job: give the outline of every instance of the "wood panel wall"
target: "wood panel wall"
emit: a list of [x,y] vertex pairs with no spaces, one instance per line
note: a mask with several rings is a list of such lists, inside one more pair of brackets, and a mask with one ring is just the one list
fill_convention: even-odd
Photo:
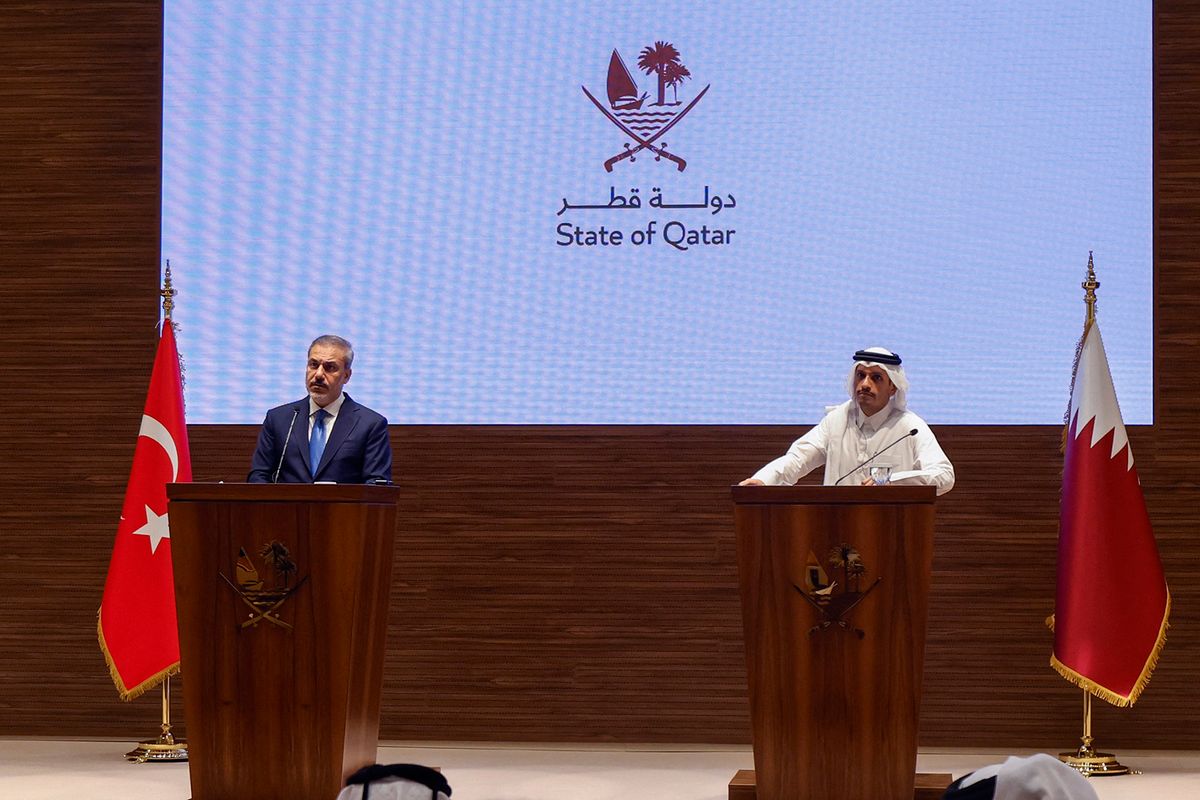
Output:
[[[394,739],[671,742],[746,742],[749,734],[728,485],[780,451],[798,431],[771,427],[497,427],[394,427],[397,473],[405,488],[384,693],[383,736]],[[5,361],[0,399],[0,481],[7,501],[0,505],[0,734],[144,737],[156,731],[157,702],[118,703],[94,638],[95,619],[155,343],[160,128],[161,9],[157,1],[31,0],[0,5],[0,243]],[[953,427],[936,431],[960,474],[958,488],[940,502],[922,728],[924,745],[1066,748],[1078,736],[1081,694],[1048,669],[1051,638],[1041,622],[1052,609],[1059,469],[1057,427]],[[1200,267],[1200,7],[1175,0],[1160,0],[1155,13],[1156,425],[1130,431],[1176,605],[1167,650],[1147,693],[1133,710],[1096,709],[1101,743],[1117,747],[1200,748],[1200,694],[1193,667],[1199,660],[1200,495],[1195,475],[1200,423],[1190,366],[1196,354]],[[237,479],[243,475],[256,432],[250,427],[191,426],[196,479]]]

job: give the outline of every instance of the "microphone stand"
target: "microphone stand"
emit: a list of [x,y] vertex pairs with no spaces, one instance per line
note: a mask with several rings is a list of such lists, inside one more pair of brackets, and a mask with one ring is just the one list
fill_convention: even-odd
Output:
[[837,487],[845,478],[874,461],[877,457],[901,442],[917,434],[919,430],[915,428],[875,453],[866,460],[858,464],[851,470],[837,479],[833,485]]
[[277,483],[282,467],[286,453],[287,448],[290,442],[290,438],[293,432],[295,423],[299,412],[298,408],[294,410],[292,419],[288,431],[275,472],[273,476],[272,483]]

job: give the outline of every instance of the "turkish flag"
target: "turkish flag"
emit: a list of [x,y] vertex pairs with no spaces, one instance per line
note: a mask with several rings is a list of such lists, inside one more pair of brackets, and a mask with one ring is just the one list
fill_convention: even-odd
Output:
[[179,670],[179,651],[168,520],[166,484],[192,481],[179,361],[173,329],[168,319],[163,325],[106,582],[98,620],[99,642],[122,700],[132,699]]
[[1133,705],[1146,685],[1163,644],[1170,608],[1170,598],[1131,450],[1121,416],[1099,329],[1094,323],[1086,328],[1077,364],[1068,417],[1060,522],[1052,667],[1070,681],[1117,706]]

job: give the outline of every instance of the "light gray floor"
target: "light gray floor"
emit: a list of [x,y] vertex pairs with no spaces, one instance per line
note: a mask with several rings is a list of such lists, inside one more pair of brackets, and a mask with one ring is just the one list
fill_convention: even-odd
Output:
[[[453,800],[626,800],[631,797],[658,800],[725,800],[729,780],[737,769],[753,768],[749,747],[504,745],[446,744],[442,745],[389,743],[380,748],[379,763],[409,762],[440,766],[454,788]],[[0,800],[184,800],[190,797],[186,765],[132,765],[121,758],[132,742],[100,741],[25,740],[0,738]],[[1200,752],[1118,752],[1123,762],[1142,771],[1142,775],[1092,779],[1101,800],[1195,800],[1200,797]],[[919,755],[918,771],[961,774],[1012,755],[1028,755],[1032,750],[1015,753],[956,750],[925,750]]]

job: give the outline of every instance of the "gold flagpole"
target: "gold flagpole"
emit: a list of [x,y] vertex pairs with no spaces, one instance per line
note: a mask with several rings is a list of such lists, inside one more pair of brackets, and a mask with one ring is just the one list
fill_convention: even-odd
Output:
[[[1101,285],[1096,279],[1094,268],[1093,256],[1093,252],[1089,251],[1086,280],[1080,284],[1085,291],[1085,295],[1084,300],[1086,307],[1085,329],[1091,325],[1095,320],[1096,289]],[[168,277],[169,275],[169,265],[168,267]]]
[[[186,762],[188,758],[187,744],[185,740],[177,740],[171,732],[170,709],[170,675],[163,677],[161,685],[161,731],[157,739],[140,741],[136,748],[125,755],[126,759],[135,763],[158,762]],[[164,316],[164,325],[172,324],[171,316],[177,291],[173,288],[169,261],[167,259],[163,285],[160,291]]]
[[1097,752],[1092,745],[1093,739],[1091,732],[1092,713],[1091,704],[1092,698],[1090,692],[1084,689],[1083,733],[1078,750],[1059,753],[1059,759],[1086,777],[1093,777],[1132,774],[1139,774],[1138,772],[1122,765],[1112,753]]
[[170,676],[164,678],[161,684],[162,692],[162,713],[161,732],[157,739],[141,741],[136,748],[125,755],[126,759],[135,763],[158,762],[184,762],[188,761],[187,741],[180,739],[176,739],[171,732],[170,711]]
[[[1083,733],[1078,750],[1059,753],[1059,759],[1086,777],[1130,774],[1131,770],[1120,763],[1113,754],[1098,752],[1093,748],[1091,693],[1086,689],[1083,689]],[[1085,291],[1084,301],[1086,306],[1085,333],[1095,320],[1096,289],[1101,285],[1096,279],[1092,251],[1089,251],[1086,280],[1080,284]]]

